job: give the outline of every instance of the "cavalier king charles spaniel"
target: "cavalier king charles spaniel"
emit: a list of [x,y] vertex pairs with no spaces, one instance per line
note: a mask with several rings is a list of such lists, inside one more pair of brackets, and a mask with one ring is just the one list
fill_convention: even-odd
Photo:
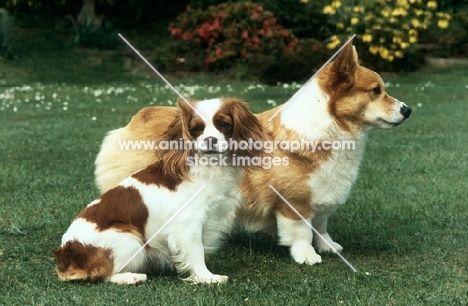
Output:
[[233,98],[221,98],[188,103],[179,100],[176,115],[157,142],[158,146],[156,162],[134,173],[92,202],[73,220],[67,232],[63,235],[61,247],[53,251],[57,261],[57,276],[64,281],[74,280],[107,281],[123,284],[132,284],[145,281],[147,272],[154,267],[174,267],[183,280],[196,283],[224,283],[229,277],[211,273],[206,266],[204,255],[217,249],[225,232],[229,231],[234,221],[236,210],[241,201],[239,185],[245,168],[233,165],[233,156],[261,157],[263,152],[259,150],[240,150],[227,145],[229,141],[263,141],[265,137],[260,122],[247,108],[245,103]]

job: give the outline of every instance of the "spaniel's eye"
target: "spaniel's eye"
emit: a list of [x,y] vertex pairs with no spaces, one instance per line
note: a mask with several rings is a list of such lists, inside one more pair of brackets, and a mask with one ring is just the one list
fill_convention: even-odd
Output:
[[373,88],[372,91],[376,96],[377,94],[377,96],[381,94],[382,91],[380,86],[377,86]]
[[231,123],[230,125],[229,123],[224,121],[220,121],[218,124],[219,128],[227,129],[231,127]]
[[196,127],[192,128],[192,132],[195,133],[200,133],[204,131],[204,127],[202,126],[194,126]]

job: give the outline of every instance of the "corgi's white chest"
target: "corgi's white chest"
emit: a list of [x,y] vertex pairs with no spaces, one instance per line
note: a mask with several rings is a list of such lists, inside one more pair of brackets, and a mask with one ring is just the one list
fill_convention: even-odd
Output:
[[332,152],[330,157],[327,161],[321,162],[319,167],[314,172],[310,174],[308,184],[311,189],[311,205],[315,214],[331,214],[342,204],[346,201],[352,186],[357,177],[360,163],[363,154],[364,144],[364,139],[356,140],[354,150],[337,150]]

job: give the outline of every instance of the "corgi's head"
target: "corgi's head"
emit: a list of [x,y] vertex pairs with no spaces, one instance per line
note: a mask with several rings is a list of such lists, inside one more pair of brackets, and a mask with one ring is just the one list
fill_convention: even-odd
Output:
[[328,111],[341,128],[349,132],[354,133],[363,130],[368,130],[374,128],[391,128],[399,125],[405,121],[411,114],[411,109],[404,103],[397,100],[386,93],[384,83],[378,74],[364,67],[359,65],[357,53],[350,42],[341,52],[334,61],[326,66],[317,76],[319,86],[324,93],[329,97],[328,102]]

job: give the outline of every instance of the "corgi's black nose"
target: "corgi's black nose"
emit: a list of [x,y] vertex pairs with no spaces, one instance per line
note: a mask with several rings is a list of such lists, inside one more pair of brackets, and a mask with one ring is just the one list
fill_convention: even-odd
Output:
[[400,112],[403,116],[405,119],[409,117],[412,111],[408,106],[404,105],[403,105],[400,110]]

